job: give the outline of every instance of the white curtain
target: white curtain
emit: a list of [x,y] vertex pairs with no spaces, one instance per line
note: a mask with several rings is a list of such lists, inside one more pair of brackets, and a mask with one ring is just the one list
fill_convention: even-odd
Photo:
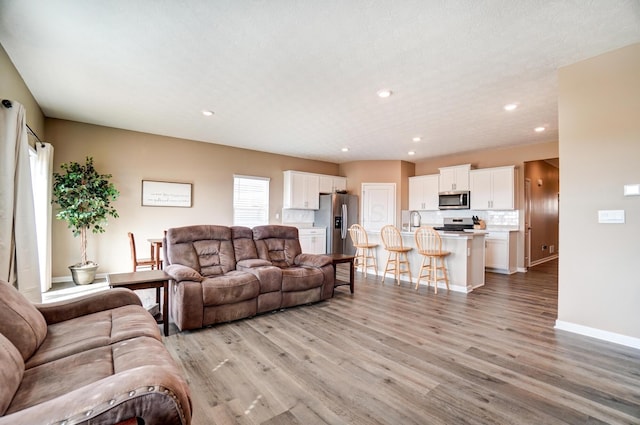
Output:
[[16,101],[3,101],[0,107],[0,278],[14,285],[29,299],[34,302],[41,302],[41,296],[34,210],[29,159],[29,150],[26,127],[25,108]]
[[41,292],[47,292],[51,287],[51,253],[52,191],[53,155],[53,146],[45,142],[36,142],[36,147],[30,156],[31,164],[31,172],[34,201],[35,220],[36,228],[38,251],[40,276]]

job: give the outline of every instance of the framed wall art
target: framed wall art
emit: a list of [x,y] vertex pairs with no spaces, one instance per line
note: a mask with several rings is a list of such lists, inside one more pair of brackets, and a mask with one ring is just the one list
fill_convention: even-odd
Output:
[[192,183],[166,182],[162,181],[142,180],[141,199],[141,206],[147,206],[170,207],[184,207],[188,208],[192,206]]

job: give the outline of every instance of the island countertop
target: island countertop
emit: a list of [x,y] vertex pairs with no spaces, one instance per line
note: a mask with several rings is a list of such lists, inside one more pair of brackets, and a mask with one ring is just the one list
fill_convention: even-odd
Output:
[[[452,253],[446,258],[447,269],[449,273],[449,285],[451,290],[467,293],[480,286],[484,286],[485,278],[485,237],[486,231],[463,232],[439,231],[442,241],[442,249]],[[405,246],[414,248],[408,254],[412,279],[410,283],[415,284],[423,257],[418,253],[415,241],[414,232],[403,231],[401,235]],[[376,258],[379,271],[384,270],[388,254],[384,247],[380,235],[380,231],[367,231],[369,242],[378,244],[376,251]],[[408,275],[403,274],[401,280],[409,281]],[[446,288],[444,281],[439,283],[438,288]],[[424,277],[420,283],[426,285]],[[393,278],[390,274],[386,276]]]

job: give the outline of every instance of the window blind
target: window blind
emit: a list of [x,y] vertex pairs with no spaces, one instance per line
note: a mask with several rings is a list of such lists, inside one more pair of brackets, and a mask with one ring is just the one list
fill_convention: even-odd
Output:
[[234,199],[233,203],[234,209],[234,225],[251,227],[268,224],[269,212],[269,185],[270,179],[262,177],[234,175]]

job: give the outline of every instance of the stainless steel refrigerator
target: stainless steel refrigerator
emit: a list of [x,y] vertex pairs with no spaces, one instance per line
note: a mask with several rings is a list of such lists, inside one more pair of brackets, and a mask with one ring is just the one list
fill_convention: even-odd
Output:
[[343,194],[320,195],[320,199],[319,210],[315,210],[314,226],[327,228],[327,234],[326,241],[328,254],[335,253],[354,255],[355,249],[349,235],[348,229],[353,224],[358,223],[358,197],[355,195]]

